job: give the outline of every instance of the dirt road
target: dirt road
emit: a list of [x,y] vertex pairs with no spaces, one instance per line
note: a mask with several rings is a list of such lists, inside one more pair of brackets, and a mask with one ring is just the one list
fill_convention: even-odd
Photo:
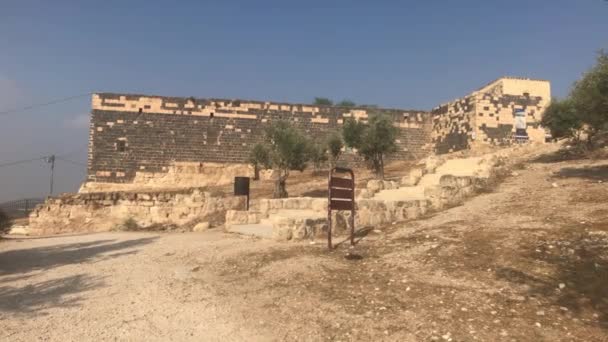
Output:
[[272,340],[337,341],[608,341],[608,163],[585,161],[558,162],[545,157],[518,170],[495,191],[478,196],[463,205],[421,220],[380,227],[368,233],[353,250],[345,245],[328,254],[322,242],[281,244],[213,232],[180,234],[114,233],[33,239],[19,239],[0,242],[0,340],[15,341],[49,340],[54,341],[116,340],[153,341],[268,341]]

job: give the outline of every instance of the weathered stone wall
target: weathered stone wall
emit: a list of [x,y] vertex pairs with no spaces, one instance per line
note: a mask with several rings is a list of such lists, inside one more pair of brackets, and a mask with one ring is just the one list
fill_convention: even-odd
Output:
[[515,115],[516,110],[523,110],[526,114],[527,132],[531,142],[544,142],[545,132],[540,123],[543,114],[550,102],[550,83],[547,81],[518,78],[501,78],[487,85],[465,97],[440,106],[433,110],[433,123],[432,140],[436,153],[445,153],[465,149],[472,148],[476,145],[507,145],[513,142]]
[[433,117],[433,128],[432,143],[434,144],[436,153],[446,153],[470,148],[472,136],[475,129],[475,120],[476,102],[474,96],[467,96],[467,97],[439,106],[432,111]]
[[149,227],[154,225],[161,224],[165,227],[172,225],[184,226],[190,223],[207,222],[212,226],[222,224],[227,210],[244,210],[246,206],[246,197],[216,195],[197,189],[185,189],[178,191],[148,192],[116,192],[72,194],[54,198],[50,198],[43,204],[37,207],[30,215],[30,234],[36,235],[78,232],[106,231],[114,229],[120,229],[127,219],[132,219],[139,227]]
[[[88,173],[88,180],[96,182],[133,183],[139,173],[158,174],[168,172],[170,168],[178,163],[201,163],[201,169],[205,167],[204,163],[246,163],[249,152],[253,145],[263,139],[264,129],[269,123],[280,120],[287,120],[307,134],[318,139],[323,139],[334,131],[339,130],[345,119],[353,117],[365,121],[370,113],[368,109],[232,100],[158,97],[154,96],[104,94],[93,94]],[[391,116],[399,129],[398,150],[392,158],[399,159],[412,159],[425,155],[428,151],[428,141],[430,133],[430,114],[425,112],[388,109],[376,109],[372,111]]]

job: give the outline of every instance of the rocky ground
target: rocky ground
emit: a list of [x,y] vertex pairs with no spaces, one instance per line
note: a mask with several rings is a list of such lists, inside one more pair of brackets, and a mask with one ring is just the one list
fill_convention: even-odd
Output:
[[114,233],[0,241],[0,340],[20,341],[43,340],[80,341],[86,340],[263,341],[275,340],[340,341],[607,341],[608,333],[608,161],[579,160],[567,161],[548,155],[520,167],[499,186],[459,206],[419,220],[359,231],[358,244],[352,249],[345,243],[329,253],[323,243],[280,243],[225,234],[218,230],[186,234]]

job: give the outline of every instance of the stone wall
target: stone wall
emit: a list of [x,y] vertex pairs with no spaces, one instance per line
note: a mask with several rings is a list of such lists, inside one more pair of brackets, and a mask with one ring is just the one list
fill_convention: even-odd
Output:
[[86,193],[67,195],[49,199],[43,204],[37,207],[30,215],[30,234],[36,235],[77,232],[88,232],[107,231],[115,229],[121,229],[125,222],[130,219],[139,227],[144,228],[162,224],[165,228],[174,225],[181,226],[203,222],[208,222],[210,226],[223,224],[227,210],[244,210],[246,206],[246,197],[215,195],[200,189],[185,189],[177,191],[149,192],[120,192]]
[[469,149],[475,126],[476,101],[474,96],[467,96],[467,97],[439,106],[432,111],[433,117],[433,130],[432,141],[436,153],[446,153],[465,149]]
[[397,141],[398,149],[392,158],[399,159],[415,159],[429,152],[430,114],[425,112],[389,109],[344,108],[340,107],[249,101],[213,99],[177,98],[137,95],[122,95],[102,93],[93,95],[89,151],[88,182],[134,183],[139,174],[157,175],[169,172],[171,168],[181,163],[200,164],[201,171],[205,169],[206,163],[245,163],[253,145],[263,139],[264,129],[269,123],[281,120],[287,120],[311,137],[321,140],[333,132],[339,130],[345,119],[350,118],[366,120],[371,111],[391,116],[399,130]]
[[543,114],[551,100],[550,83],[547,81],[505,77],[494,81],[469,95],[438,107],[433,110],[433,123],[432,140],[436,153],[444,153],[471,148],[481,145],[507,145],[513,142],[515,115],[516,110],[523,110],[526,114],[527,132],[531,142],[544,142],[545,132],[540,123]]

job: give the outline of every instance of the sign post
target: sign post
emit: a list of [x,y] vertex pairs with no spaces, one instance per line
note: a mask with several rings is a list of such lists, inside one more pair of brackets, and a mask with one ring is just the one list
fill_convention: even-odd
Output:
[[[351,218],[350,216],[351,226],[350,239],[351,245],[354,245],[355,215],[355,178],[353,170],[348,168],[335,167],[329,171],[328,192],[328,247],[331,251],[332,247],[332,219],[331,214],[332,210],[351,210]],[[336,173],[349,174],[350,178],[335,177]]]

